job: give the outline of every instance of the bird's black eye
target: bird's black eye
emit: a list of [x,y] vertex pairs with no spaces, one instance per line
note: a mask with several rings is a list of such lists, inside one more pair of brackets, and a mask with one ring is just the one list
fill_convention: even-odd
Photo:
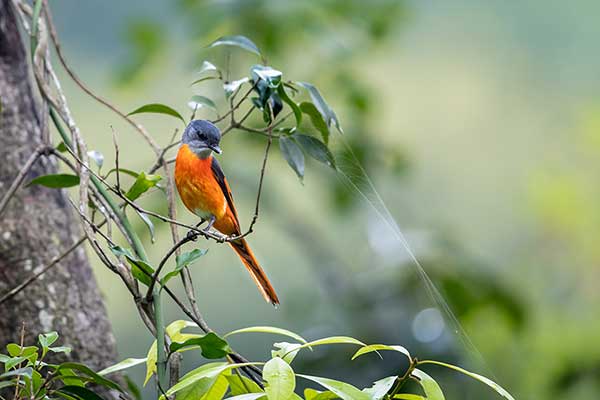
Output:
[[206,139],[206,135],[203,133],[198,133],[198,137],[200,140],[204,140]]

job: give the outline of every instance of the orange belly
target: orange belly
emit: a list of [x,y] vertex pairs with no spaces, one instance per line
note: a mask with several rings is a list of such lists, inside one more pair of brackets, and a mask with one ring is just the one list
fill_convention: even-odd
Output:
[[187,145],[182,145],[176,158],[175,173],[175,180],[178,191],[185,206],[193,213],[202,218],[208,218],[213,215],[218,219],[223,217],[226,213],[227,205],[225,197],[218,183],[215,179],[211,168],[212,156],[205,159],[201,159],[192,152]]

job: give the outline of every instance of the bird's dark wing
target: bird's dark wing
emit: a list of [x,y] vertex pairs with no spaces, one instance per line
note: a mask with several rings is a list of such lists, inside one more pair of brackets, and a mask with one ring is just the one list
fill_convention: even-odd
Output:
[[213,174],[215,178],[222,190],[224,194],[229,208],[232,212],[235,218],[237,224],[239,227],[239,221],[236,209],[233,201],[233,197],[231,191],[224,174],[216,158],[214,156],[212,159],[211,167]]

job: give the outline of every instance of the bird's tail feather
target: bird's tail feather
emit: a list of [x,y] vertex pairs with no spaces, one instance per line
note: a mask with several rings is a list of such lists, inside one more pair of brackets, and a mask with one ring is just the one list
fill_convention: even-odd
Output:
[[241,239],[234,242],[230,242],[231,247],[235,250],[246,267],[266,301],[269,302],[275,306],[279,305],[279,300],[276,293],[264,271],[260,266],[253,253],[249,247],[245,239]]

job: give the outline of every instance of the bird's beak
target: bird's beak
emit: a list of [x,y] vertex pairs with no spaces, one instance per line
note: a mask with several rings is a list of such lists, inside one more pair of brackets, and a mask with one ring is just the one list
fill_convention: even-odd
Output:
[[222,151],[218,145],[208,145],[209,148],[213,151],[218,154],[221,154],[222,152]]

